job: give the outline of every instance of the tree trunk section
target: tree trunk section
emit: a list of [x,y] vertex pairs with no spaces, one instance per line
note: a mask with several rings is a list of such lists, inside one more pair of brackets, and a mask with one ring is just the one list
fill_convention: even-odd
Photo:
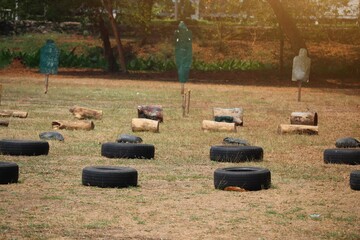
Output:
[[235,123],[216,122],[215,121],[205,120],[204,120],[203,119],[202,126],[202,130],[204,130],[206,132],[210,131],[219,132],[236,132],[236,128]]
[[102,0],[102,3],[104,7],[107,11],[108,15],[112,28],[117,45],[117,47],[119,55],[119,63],[123,72],[126,73],[127,73],[126,64],[124,54],[123,46],[121,42],[120,35],[120,34],[117,27],[116,22],[113,16],[112,2],[109,0]]
[[141,118],[133,118],[131,124],[133,133],[134,132],[139,132],[144,131],[155,132],[155,133],[159,132],[159,121],[149,119]]
[[4,110],[0,111],[0,117],[9,117],[26,118],[28,115],[28,113],[23,111],[13,111],[7,110]]
[[278,133],[281,134],[303,134],[314,135],[318,135],[318,126],[300,125],[281,124],[280,124],[278,128]]
[[69,111],[76,117],[74,118],[81,119],[101,119],[103,114],[104,113],[100,110],[97,110],[86,108],[75,106],[69,109]]
[[58,129],[75,130],[90,130],[94,129],[94,123],[91,121],[66,121],[56,120],[52,122],[52,125],[53,129]]
[[9,124],[9,120],[0,120],[0,126],[8,127]]
[[116,60],[113,53],[111,46],[108,30],[102,17],[100,13],[98,18],[99,20],[99,28],[103,44],[104,52],[105,57],[108,64],[108,68],[107,71],[112,72],[116,72],[117,69],[116,64]]
[[292,112],[290,118],[290,123],[293,125],[306,125],[317,126],[318,124],[318,117],[316,112]]
[[215,117],[219,117],[226,116],[233,117],[233,122],[238,126],[243,126],[243,109],[241,108],[213,108],[213,115],[215,119]]
[[283,7],[283,6],[279,0],[267,0],[274,12],[276,16],[280,26],[283,31],[288,38],[291,44],[293,51],[296,55],[299,53],[300,48],[306,48],[306,45],[304,40],[294,22],[291,16],[287,13]]

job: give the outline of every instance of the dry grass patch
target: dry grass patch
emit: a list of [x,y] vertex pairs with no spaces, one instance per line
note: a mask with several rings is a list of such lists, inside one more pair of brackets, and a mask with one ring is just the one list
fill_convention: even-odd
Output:
[[[348,174],[358,166],[334,165],[325,165],[322,156],[324,149],[334,147],[335,139],[346,136],[360,137],[359,109],[360,89],[331,89],[303,88],[303,102],[296,102],[296,88],[257,87],[252,86],[197,84],[186,84],[193,91],[189,118],[181,118],[180,84],[165,82],[53,77],[50,81],[49,94],[43,95],[42,78],[0,77],[4,89],[0,109],[16,109],[29,111],[28,119],[10,119],[9,128],[0,128],[0,138],[37,139],[40,132],[51,130],[51,121],[57,119],[70,120],[74,119],[68,110],[73,104],[103,110],[104,119],[95,121],[95,129],[91,131],[59,131],[65,136],[65,142],[50,141],[50,152],[48,156],[28,157],[0,156],[1,161],[13,161],[20,165],[20,183],[0,186],[0,237],[6,239],[109,239],[236,239],[240,237],[246,239],[360,239],[358,192],[350,190]],[[136,117],[136,106],[141,104],[161,104],[164,108],[164,122],[160,126],[160,133],[137,133],[146,143],[155,144],[155,160],[106,159],[100,155],[101,143],[115,140],[120,133],[131,133],[131,118]],[[259,166],[269,168],[272,173],[272,187],[268,190],[253,192],[230,192],[215,190],[213,184],[213,173],[216,168],[228,166]],[[139,187],[124,189],[105,189],[81,186],[81,169],[91,165],[133,166],[139,173]],[[246,139],[252,144],[264,148],[264,162],[234,164],[209,161],[210,146],[221,143],[226,136]],[[244,127],[238,128],[238,133],[202,133],[200,121],[211,118],[213,107],[244,107]],[[276,130],[279,123],[288,123],[291,112],[309,110],[318,112],[320,134],[316,136],[278,135]],[[316,219],[311,214],[320,214]]]

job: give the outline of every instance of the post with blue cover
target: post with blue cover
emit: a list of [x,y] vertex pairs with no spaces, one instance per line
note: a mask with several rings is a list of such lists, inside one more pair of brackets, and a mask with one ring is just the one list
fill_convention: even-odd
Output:
[[57,47],[56,46],[54,41],[49,39],[50,40],[47,40],[45,44],[40,50],[40,73],[41,73],[45,74],[45,95],[48,91],[48,83],[49,75],[52,74],[57,74],[58,70],[59,60],[59,51]]
[[189,113],[190,90],[186,95],[184,84],[188,81],[189,77],[190,68],[192,63],[192,32],[188,29],[183,21],[181,21],[178,28],[175,32],[175,60],[177,68],[179,81],[181,84],[181,93],[183,97],[183,101],[182,105],[183,111],[183,116],[185,116],[185,108]]

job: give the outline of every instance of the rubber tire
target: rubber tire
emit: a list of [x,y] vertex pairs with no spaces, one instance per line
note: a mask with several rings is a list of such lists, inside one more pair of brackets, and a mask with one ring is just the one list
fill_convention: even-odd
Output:
[[154,157],[155,152],[155,148],[153,145],[147,144],[137,144],[125,143],[110,142],[102,144],[101,151],[101,155],[105,157],[111,158],[115,158],[142,159],[153,159]]
[[324,150],[324,161],[325,163],[342,164],[356,165],[360,164],[360,149],[340,148],[342,149],[328,149]]
[[91,166],[89,167],[85,167],[82,172],[82,184],[86,186],[95,186],[103,188],[123,188],[131,186],[137,186],[138,176],[137,170],[133,168],[127,167],[102,166]]
[[236,162],[257,161],[261,161],[263,158],[263,150],[261,147],[253,146],[249,146],[227,145],[221,145],[219,146],[212,146],[210,149],[210,160],[214,161],[223,162]]
[[255,167],[229,167],[227,168],[219,168],[214,171],[214,183],[215,189],[219,189],[223,190],[227,187],[239,187],[246,190],[251,191],[255,191],[265,189],[269,189],[271,185],[271,175],[270,170],[265,168]]
[[350,173],[350,188],[354,190],[360,190],[360,170],[355,170]]
[[5,184],[16,183],[18,182],[19,172],[19,168],[17,164],[12,162],[0,162],[0,184]]
[[29,156],[48,155],[49,149],[49,143],[45,141],[25,140],[12,140],[2,139],[4,140],[0,140],[0,153],[4,155],[8,155],[21,156],[19,155]]

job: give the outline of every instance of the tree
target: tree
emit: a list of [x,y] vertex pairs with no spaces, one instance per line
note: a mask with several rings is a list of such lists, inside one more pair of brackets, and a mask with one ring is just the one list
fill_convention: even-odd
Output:
[[273,9],[278,21],[281,28],[281,29],[288,38],[291,44],[293,50],[295,54],[298,54],[300,48],[306,48],[306,45],[304,40],[294,22],[292,18],[285,10],[279,0],[267,0],[271,7]]
[[114,17],[113,14],[113,9],[111,0],[103,0],[101,1],[104,8],[106,9],[108,17],[110,21],[114,35],[117,44],[117,48],[119,56],[119,63],[123,72],[126,73],[127,73],[126,63],[125,60],[123,46],[120,38],[120,34]]

